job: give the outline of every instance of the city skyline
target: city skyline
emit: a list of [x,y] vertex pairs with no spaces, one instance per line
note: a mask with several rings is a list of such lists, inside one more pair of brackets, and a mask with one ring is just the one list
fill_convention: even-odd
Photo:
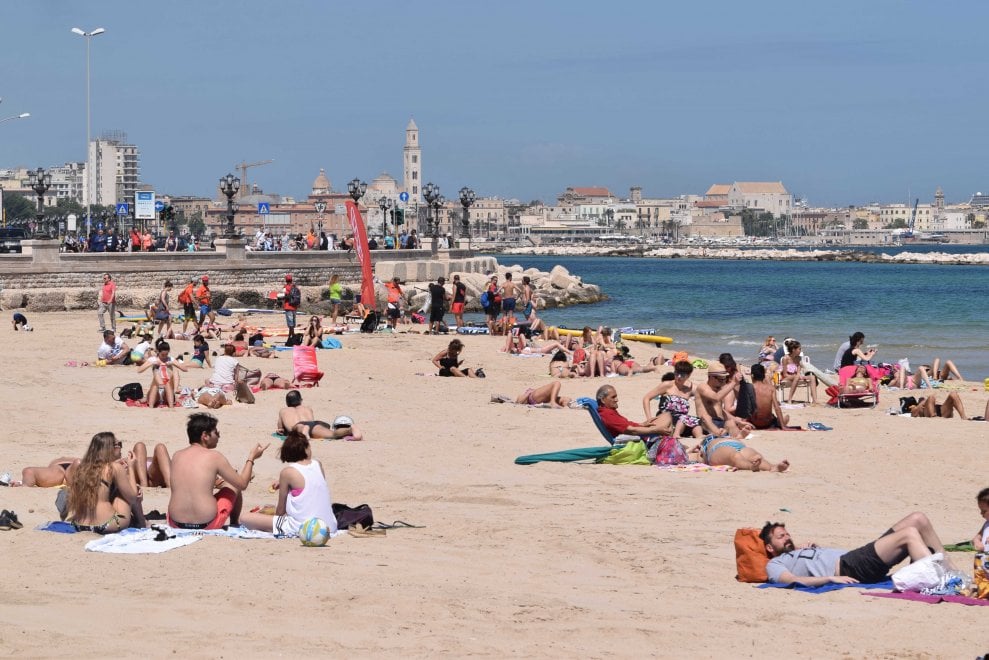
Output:
[[165,194],[216,196],[215,181],[241,161],[275,160],[250,175],[266,191],[301,198],[321,167],[338,191],[354,176],[370,181],[384,170],[401,180],[405,124],[413,117],[421,132],[425,179],[451,191],[468,184],[481,195],[549,202],[569,186],[606,186],[621,197],[635,184],[650,198],[703,193],[714,182],[782,180],[793,194],[816,206],[907,202],[910,195],[928,199],[939,185],[953,202],[987,188],[979,157],[989,146],[980,121],[987,92],[978,83],[988,57],[980,46],[979,28],[989,11],[983,3],[961,2],[946,8],[886,1],[805,7],[775,1],[741,6],[726,2],[704,2],[681,8],[626,1],[608,7],[510,2],[485,7],[442,1],[419,8],[392,1],[378,4],[372,19],[359,6],[340,7],[309,0],[285,8],[249,0],[238,8],[190,3],[153,7],[109,0],[86,3],[23,3],[0,10],[8,29],[0,62],[0,93],[11,112],[29,111],[32,117],[0,127],[0,166],[48,166],[85,159],[85,43],[69,29],[107,29],[92,41],[92,135],[119,128],[141,149],[141,178]]

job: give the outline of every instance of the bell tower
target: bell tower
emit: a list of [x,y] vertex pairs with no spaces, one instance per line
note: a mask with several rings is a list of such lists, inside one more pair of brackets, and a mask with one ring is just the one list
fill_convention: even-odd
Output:
[[406,129],[406,138],[403,150],[403,164],[404,174],[403,181],[404,189],[409,195],[409,202],[418,205],[421,198],[422,180],[422,174],[421,151],[418,127],[411,117]]

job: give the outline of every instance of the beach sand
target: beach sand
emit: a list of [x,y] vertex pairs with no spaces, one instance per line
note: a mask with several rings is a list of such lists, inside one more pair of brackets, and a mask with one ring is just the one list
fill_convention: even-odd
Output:
[[[303,548],[298,541],[212,538],[159,555],[110,555],[83,551],[92,534],[63,535],[33,531],[35,525],[56,518],[54,489],[0,488],[0,508],[16,510],[25,528],[0,533],[3,560],[0,645],[8,655],[253,657],[274,655],[624,657],[796,657],[974,657],[988,650],[981,608],[876,599],[851,588],[818,596],[736,583],[732,540],[735,529],[780,519],[799,541],[849,548],[865,544],[912,510],[927,512],[946,543],[970,539],[981,525],[974,497],[989,481],[982,473],[987,427],[982,423],[890,417],[883,412],[900,394],[884,392],[877,410],[838,410],[821,407],[790,410],[792,423],[824,422],[832,432],[760,432],[750,443],[771,460],[790,459],[789,473],[668,473],[654,467],[563,464],[513,465],[516,455],[603,444],[585,411],[537,409],[488,403],[492,393],[511,394],[546,382],[547,357],[526,359],[499,354],[502,338],[463,336],[465,366],[484,366],[488,379],[448,379],[418,375],[433,372],[430,360],[452,337],[380,334],[343,336],[344,349],[319,352],[323,386],[302,392],[320,419],[349,414],[365,429],[366,442],[314,442],[314,456],[324,463],[335,502],[370,503],[379,521],[403,520],[425,528],[390,530],[385,538],[337,537],[324,549]],[[67,360],[94,360],[99,337],[93,313],[28,314],[35,333],[14,333],[7,324],[0,356],[4,417],[0,471],[46,464],[57,455],[80,456],[94,433],[110,429],[126,444],[164,442],[172,453],[186,445],[186,410],[128,408],[109,397],[114,387],[147,377],[127,367],[66,367]],[[237,404],[220,410],[220,450],[239,468],[254,442],[271,443],[244,498],[249,506],[276,502],[267,489],[281,469],[272,433],[285,392],[260,392],[254,405]],[[622,413],[639,420],[642,395],[658,381],[656,375],[607,380],[618,389]],[[961,393],[970,415],[982,415],[988,394],[972,383]],[[244,358],[242,363],[291,376],[290,353],[275,360]],[[604,378],[564,382],[563,395],[591,397]],[[168,492],[151,488],[145,493],[145,510],[166,509]],[[656,352],[652,346],[632,344],[633,354],[643,364]],[[191,370],[183,382],[197,385],[210,373]],[[970,572],[972,554],[954,554],[957,565]],[[191,342],[175,342],[172,354],[191,350]],[[281,326],[281,316],[256,317]]]

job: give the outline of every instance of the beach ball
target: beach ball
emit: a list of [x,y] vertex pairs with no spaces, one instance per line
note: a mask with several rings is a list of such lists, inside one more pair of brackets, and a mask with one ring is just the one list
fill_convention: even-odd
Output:
[[325,546],[330,537],[330,529],[322,519],[313,517],[305,521],[300,528],[299,535],[302,545],[309,547],[318,547]]

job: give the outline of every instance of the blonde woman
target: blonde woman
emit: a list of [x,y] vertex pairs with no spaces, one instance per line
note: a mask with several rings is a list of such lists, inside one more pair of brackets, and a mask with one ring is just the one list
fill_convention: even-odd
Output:
[[67,475],[68,487],[68,519],[78,531],[90,531],[100,534],[114,533],[131,526],[132,522],[141,528],[146,526],[140,493],[127,460],[121,458],[122,443],[110,432],[102,432],[94,435],[84,456],[78,464],[71,467]]
[[342,301],[342,286],[339,281],[339,275],[335,273],[331,276],[328,287],[330,302],[333,307],[331,317],[331,325],[336,326],[338,317],[340,313],[340,308]]

